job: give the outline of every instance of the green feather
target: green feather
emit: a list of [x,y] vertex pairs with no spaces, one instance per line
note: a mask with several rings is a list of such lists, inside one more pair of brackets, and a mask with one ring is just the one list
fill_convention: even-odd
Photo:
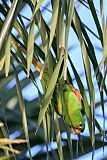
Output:
[[63,118],[65,122],[66,123],[70,126],[75,128],[80,129],[80,126],[82,131],[83,131],[85,126],[84,124],[84,120],[81,112],[82,106],[80,102],[77,97],[72,90],[70,85],[67,83],[64,85],[63,94],[62,100],[63,104]]
[[[52,102],[56,112],[61,116],[62,116],[63,119],[66,124],[71,127],[77,129],[81,131],[79,132],[83,132],[83,131],[85,127],[84,121],[81,111],[82,107],[80,96],[78,99],[78,96],[73,92],[76,91],[76,89],[67,82],[64,82],[66,83],[62,86],[59,84],[56,85],[54,93],[52,98]],[[73,90],[74,88],[74,91]],[[79,95],[79,92],[78,93]]]

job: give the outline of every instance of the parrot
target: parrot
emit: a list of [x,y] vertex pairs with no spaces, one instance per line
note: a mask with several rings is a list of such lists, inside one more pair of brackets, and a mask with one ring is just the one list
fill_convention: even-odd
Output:
[[85,128],[84,119],[81,112],[82,108],[82,99],[79,91],[70,84],[67,82],[65,82],[61,88],[62,88],[62,92],[60,94],[60,86],[58,84],[56,85],[54,93],[52,99],[54,106],[55,110],[59,116],[61,116],[63,118],[64,122],[65,123],[72,128],[72,132],[77,135],[84,131]]
[[[68,82],[63,80],[64,83],[61,82],[63,81],[58,80],[55,87],[54,92],[52,98],[51,96],[50,107],[52,104],[52,106],[55,110],[59,116],[61,116],[66,124],[72,128],[72,132],[75,134],[79,134],[84,131],[85,128],[84,119],[81,112],[82,108],[82,99],[79,91]],[[50,80],[51,76],[50,78],[48,71],[48,67],[46,66],[43,73],[41,80],[41,81],[43,88],[45,94],[46,92],[46,91],[48,87]],[[40,73],[43,67],[43,66],[39,60],[33,59],[33,63],[39,73]]]
[[[77,135],[84,131],[85,128],[84,119],[81,112],[82,108],[82,99],[79,91],[74,87],[67,81],[63,81],[63,83],[61,82],[57,82],[54,91],[53,96],[51,98],[50,105],[51,103],[53,107],[58,115],[62,117],[64,122],[65,123],[70,127],[72,128],[72,132]],[[47,89],[50,81],[49,73],[48,72],[48,68],[45,68],[41,81],[43,88],[43,89],[45,93]],[[38,62],[38,64],[36,61],[37,69],[39,68],[38,72],[39,71],[40,72],[42,68],[43,67],[41,63]]]

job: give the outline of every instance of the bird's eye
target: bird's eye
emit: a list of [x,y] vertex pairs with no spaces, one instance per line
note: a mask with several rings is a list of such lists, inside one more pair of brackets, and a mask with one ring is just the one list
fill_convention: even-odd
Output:
[[80,128],[83,127],[82,123],[80,122],[79,126]]

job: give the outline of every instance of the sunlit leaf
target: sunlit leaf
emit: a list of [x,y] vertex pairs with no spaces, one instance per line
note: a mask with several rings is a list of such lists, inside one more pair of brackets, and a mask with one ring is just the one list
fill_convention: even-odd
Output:
[[43,0],[39,0],[39,1],[36,5],[34,9],[33,16],[32,18],[34,19],[36,13],[39,9],[41,5],[43,2]]
[[48,107],[50,101],[53,94],[53,93],[57,80],[61,65],[63,60],[64,50],[62,47],[61,50],[60,58],[56,66],[52,76],[47,90],[45,96],[43,105],[41,110],[39,114],[38,123],[37,129],[36,130],[36,134],[38,130],[38,128],[39,128],[42,121],[45,115],[45,113]]
[[107,56],[107,44],[106,46],[107,42],[107,22],[106,25],[104,29],[104,45],[103,54],[102,63],[104,66],[104,61],[106,60]]
[[31,66],[33,58],[34,46],[34,30],[35,22],[34,19],[31,23],[29,36],[28,37],[27,51],[27,76],[29,77],[30,66]]
[[96,27],[98,31],[98,33],[102,44],[103,46],[103,36],[101,27],[99,21],[96,11],[93,1],[88,0],[88,3],[92,14],[94,19],[95,25],[96,23]]
[[3,144],[10,144],[8,143],[15,144],[26,143],[27,141],[28,140],[21,139],[17,139],[11,140],[13,139],[9,139],[3,138],[5,139],[1,138],[0,137],[0,142],[1,146]]
[[55,127],[56,139],[58,147],[59,156],[61,160],[63,160],[64,159],[63,154],[62,146],[61,137],[60,129],[58,121],[58,116],[55,112],[54,114],[54,119]]
[[15,1],[13,1],[13,2],[7,16],[4,24],[3,25],[0,35],[0,51],[1,49],[5,39],[8,35],[9,34],[10,34],[12,28],[17,15],[20,10],[21,4],[23,3],[21,3],[17,0]]
[[6,150],[12,152],[16,154],[20,154],[21,152],[18,150],[12,148],[12,149],[7,146],[2,146],[1,144],[0,149]]
[[12,153],[11,155],[3,156],[0,157],[0,160],[6,160],[13,157]]
[[57,1],[53,1],[53,10],[51,24],[51,28],[49,42],[49,49],[50,49],[53,39],[54,35],[55,37],[55,32],[56,28],[58,15],[59,5],[59,0]]
[[10,54],[11,46],[11,35],[8,36],[10,37],[8,37],[6,46],[5,51],[5,74],[7,78],[10,68],[10,60],[11,52]]
[[1,71],[4,65],[5,61],[5,55],[1,58],[0,63],[0,71]]
[[74,2],[75,1],[72,0],[68,1],[67,9],[68,11],[66,14],[66,19],[65,24],[66,22],[65,36],[65,51],[64,66],[64,80],[67,80],[67,66],[68,52],[68,47],[69,33],[70,28],[72,21],[74,9]]
[[100,0],[100,9],[102,20],[102,27],[104,31],[105,24],[105,20],[104,7],[104,1],[102,0]]
[[28,131],[27,120],[25,108],[25,105],[22,94],[19,81],[16,70],[14,66],[15,65],[13,65],[15,73],[16,84],[18,97],[19,99],[20,108],[22,115],[22,121],[25,134],[25,135],[27,142],[29,152],[30,156],[30,159],[32,160],[32,158],[30,150],[29,134]]

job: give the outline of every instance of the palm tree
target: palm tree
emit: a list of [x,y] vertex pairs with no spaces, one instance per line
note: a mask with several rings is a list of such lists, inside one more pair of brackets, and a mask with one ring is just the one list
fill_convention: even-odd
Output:
[[[29,0],[17,1],[19,0],[4,1],[0,2],[0,10],[1,14],[0,21],[0,88],[0,149],[0,159],[51,159],[73,159],[91,152],[92,156],[91,159],[93,159],[95,149],[106,146],[106,107],[105,107],[107,91],[106,86],[106,54],[107,32],[107,26],[105,22],[105,13],[103,0],[99,3],[100,11],[98,11],[96,2],[88,0],[79,0],[75,1],[71,0],[59,0],[55,1],[51,0],[43,1]],[[63,83],[67,81],[74,86],[77,87],[81,94],[83,105],[83,113],[85,124],[85,129],[84,133],[77,135],[71,134],[71,130],[68,125],[64,123],[63,117],[60,117],[56,112],[51,102],[57,83]],[[103,58],[98,58],[98,53],[100,49],[103,54]],[[86,23],[81,13],[82,9],[87,19]],[[94,25],[95,30],[88,26],[89,22]],[[96,46],[92,39],[92,37],[97,42]]]

